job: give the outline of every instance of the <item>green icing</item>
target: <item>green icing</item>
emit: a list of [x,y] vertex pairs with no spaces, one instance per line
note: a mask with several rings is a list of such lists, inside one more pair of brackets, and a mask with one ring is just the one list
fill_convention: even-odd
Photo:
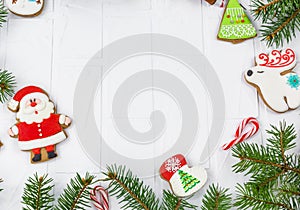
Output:
[[182,181],[182,186],[185,192],[187,192],[196,186],[196,185],[200,183],[200,180],[199,180],[191,175],[181,170],[178,170],[178,172],[180,177],[181,183]]
[[239,3],[238,0],[229,0],[222,20],[218,35],[219,38],[224,39],[232,40],[239,39],[246,39],[254,37],[258,34],[257,33],[249,18],[248,18],[243,9]]

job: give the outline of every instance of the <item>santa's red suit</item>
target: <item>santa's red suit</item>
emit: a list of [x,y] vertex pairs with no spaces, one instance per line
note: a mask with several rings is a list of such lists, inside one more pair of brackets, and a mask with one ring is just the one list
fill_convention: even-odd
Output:
[[66,115],[51,114],[49,118],[45,119],[40,123],[36,123],[28,124],[25,122],[20,122],[15,125],[12,129],[14,133],[18,133],[19,140],[18,143],[21,150],[31,150],[36,148],[40,148],[49,146],[54,145],[66,139],[66,135],[60,125],[64,123]]

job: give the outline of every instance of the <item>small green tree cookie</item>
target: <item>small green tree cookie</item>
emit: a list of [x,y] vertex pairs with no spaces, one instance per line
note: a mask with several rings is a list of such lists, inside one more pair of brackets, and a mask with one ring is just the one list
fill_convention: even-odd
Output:
[[239,4],[238,0],[229,0],[229,1],[224,11],[223,17],[220,26],[218,34],[218,38],[219,40],[228,41],[234,43],[239,43],[243,41],[257,36],[257,34],[256,30],[249,19],[241,5]]

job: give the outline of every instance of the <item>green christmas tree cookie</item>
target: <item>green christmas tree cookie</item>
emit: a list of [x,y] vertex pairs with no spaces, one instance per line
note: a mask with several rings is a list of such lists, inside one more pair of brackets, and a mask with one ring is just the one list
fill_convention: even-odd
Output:
[[238,0],[229,0],[229,1],[225,9],[218,33],[218,39],[231,42],[234,43],[239,43],[247,39],[249,39],[257,36],[257,34],[256,30],[252,24],[250,20],[245,13],[244,10],[239,3]]
[[200,183],[200,180],[199,180],[186,172],[182,171],[183,170],[178,170],[181,181],[183,187],[185,192],[187,192],[196,186],[196,185]]

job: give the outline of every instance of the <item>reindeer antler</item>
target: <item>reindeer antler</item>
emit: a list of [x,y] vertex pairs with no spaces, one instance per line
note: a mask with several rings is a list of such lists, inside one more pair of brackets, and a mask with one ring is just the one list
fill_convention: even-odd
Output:
[[256,59],[259,66],[271,68],[279,68],[290,69],[294,67],[296,63],[296,57],[294,51],[291,49],[287,49],[282,51],[277,50],[273,50],[269,55],[265,53],[262,53],[258,55],[257,59]]

